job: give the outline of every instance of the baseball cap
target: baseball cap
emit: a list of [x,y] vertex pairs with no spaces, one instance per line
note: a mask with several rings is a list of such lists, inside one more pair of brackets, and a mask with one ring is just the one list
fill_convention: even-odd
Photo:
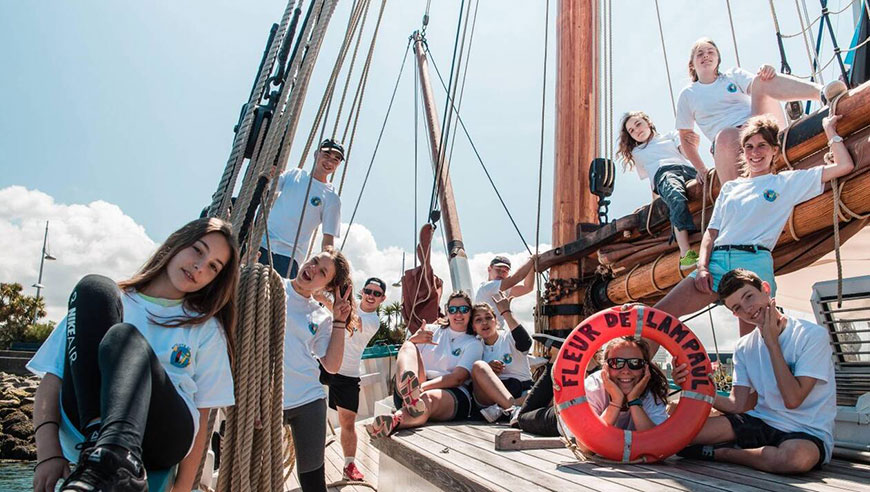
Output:
[[509,259],[507,257],[498,255],[500,256],[498,256],[494,257],[492,261],[490,262],[490,266],[494,266],[501,265],[507,266],[509,268],[511,267],[511,263]]
[[321,150],[334,151],[340,154],[342,160],[344,159],[345,155],[344,147],[341,144],[330,138],[327,138],[320,143],[319,149]]

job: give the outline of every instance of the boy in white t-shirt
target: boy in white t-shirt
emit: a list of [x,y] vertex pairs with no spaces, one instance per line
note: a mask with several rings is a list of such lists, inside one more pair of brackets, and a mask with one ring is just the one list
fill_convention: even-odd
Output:
[[340,438],[344,457],[343,480],[363,481],[364,477],[355,464],[355,456],[357,445],[357,435],[355,431],[355,423],[359,405],[360,381],[360,366],[363,351],[381,326],[377,310],[385,299],[386,283],[377,277],[371,277],[364,282],[360,295],[361,300],[357,312],[360,319],[360,325],[346,335],[341,367],[337,373],[331,374],[321,367],[320,382],[329,386],[328,403],[329,407],[337,411],[341,431]]
[[[321,244],[322,250],[334,244],[334,239],[340,235],[340,216],[341,202],[338,194],[328,178],[338,167],[344,159],[344,147],[333,139],[325,139],[318,148],[314,170],[310,175],[305,169],[294,168],[284,173],[278,178],[277,189],[279,193],[269,214],[267,234],[272,254],[273,267],[284,277],[291,279],[296,277],[298,267],[306,258],[310,241],[318,226],[322,225],[323,238]],[[267,238],[265,234],[261,242],[259,262],[268,265]]]
[[809,321],[790,318],[779,313],[770,295],[770,286],[754,273],[743,269],[736,269],[723,276],[718,289],[719,297],[735,316],[756,326],[755,330],[738,341],[734,355],[734,376],[732,394],[728,398],[717,396],[712,406],[726,415],[709,418],[691,445],[678,454],[683,457],[737,463],[773,473],[803,473],[830,461],[833,447],[833,430],[836,413],[836,392],[831,344],[826,329]]
[[504,318],[499,314],[492,298],[501,291],[514,298],[530,293],[534,290],[535,274],[534,270],[535,256],[533,255],[511,275],[511,262],[507,257],[499,255],[493,258],[487,270],[488,280],[479,285],[474,298],[474,304],[484,302],[490,305],[495,311],[500,326],[504,323]]

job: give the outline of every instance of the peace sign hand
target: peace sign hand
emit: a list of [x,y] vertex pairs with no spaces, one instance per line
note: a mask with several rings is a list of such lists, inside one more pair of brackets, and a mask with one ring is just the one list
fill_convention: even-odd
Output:
[[335,298],[333,306],[334,320],[341,322],[348,322],[351,312],[351,305],[350,301],[351,289],[345,286],[343,295],[340,289]]
[[499,291],[490,298],[495,302],[497,311],[500,313],[510,310],[511,301],[515,297],[506,295],[504,291]]

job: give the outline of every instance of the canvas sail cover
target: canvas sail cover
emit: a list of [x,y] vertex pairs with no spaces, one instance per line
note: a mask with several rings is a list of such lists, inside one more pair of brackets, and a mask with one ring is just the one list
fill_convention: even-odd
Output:
[[425,224],[421,229],[419,242],[416,250],[419,266],[405,271],[402,280],[402,312],[403,318],[410,333],[415,333],[422,325],[424,320],[429,323],[433,322],[441,316],[439,305],[444,281],[435,275],[430,263],[431,242],[435,227],[431,224]]

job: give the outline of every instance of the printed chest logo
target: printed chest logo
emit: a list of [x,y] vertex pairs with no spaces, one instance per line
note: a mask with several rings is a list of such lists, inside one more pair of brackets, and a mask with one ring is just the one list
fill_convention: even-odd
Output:
[[736,93],[738,89],[735,83],[729,83],[726,88],[729,93]]
[[317,207],[318,205],[319,207],[322,202],[321,198],[316,196],[312,197],[311,196],[310,203],[311,205]]
[[763,192],[763,198],[769,202],[774,202],[778,197],[778,193],[772,189],[768,189]]
[[170,364],[175,367],[184,368],[190,364],[191,355],[191,351],[189,347],[183,344],[176,344],[172,347],[170,359]]
[[309,322],[308,327],[309,332],[313,335],[316,334],[316,333],[318,329],[318,324],[313,322]]
[[461,350],[460,348],[456,348],[451,352],[453,356],[457,356],[457,357],[461,354]]
[[505,353],[502,358],[502,360],[504,364],[508,364],[512,363],[512,357],[510,353]]

